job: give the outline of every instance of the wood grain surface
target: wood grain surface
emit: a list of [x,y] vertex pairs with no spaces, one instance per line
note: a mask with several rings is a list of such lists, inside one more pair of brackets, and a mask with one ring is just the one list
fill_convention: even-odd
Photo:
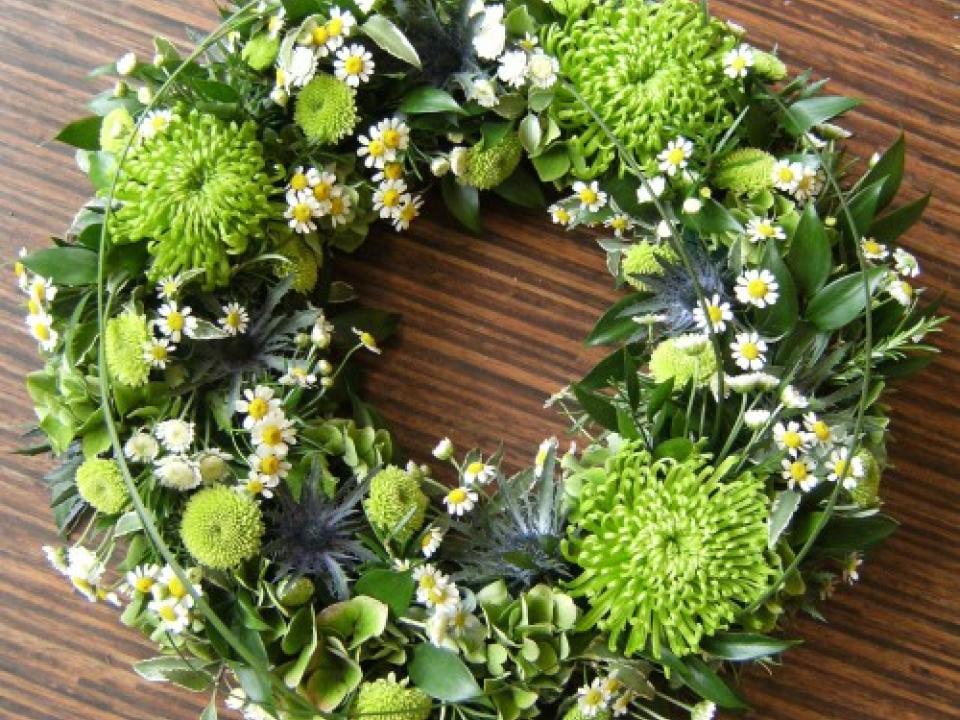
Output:
[[[370,368],[368,395],[389,420],[400,444],[416,459],[426,459],[437,437],[448,435],[461,447],[479,445],[491,450],[502,437],[510,467],[526,462],[542,438],[563,431],[562,419],[541,407],[545,397],[588,368],[593,357],[580,343],[595,318],[614,297],[599,249],[584,235],[560,233],[541,216],[492,205],[483,238],[464,235],[439,210],[408,234],[377,233],[343,269],[371,304],[398,310],[404,315],[400,336]],[[791,630],[806,642],[770,674],[753,673],[743,681],[755,718],[775,720],[960,719],[960,482],[960,326],[954,321],[938,340],[945,353],[925,374],[899,387],[891,399],[894,410],[891,456],[896,466],[885,478],[886,509],[903,522],[901,530],[866,564],[859,587],[841,591],[827,608],[828,624],[800,621]],[[905,245],[919,256],[931,292],[945,291],[945,310],[956,318],[960,301],[956,280],[960,265],[960,128],[960,3],[941,0],[730,0],[712,3],[714,11],[749,28],[754,45],[777,46],[790,66],[833,78],[831,90],[856,95],[868,102],[847,121],[856,134],[851,146],[864,158],[905,129],[910,149],[904,192],[910,199],[932,188],[935,196],[924,221],[910,233]],[[0,502],[0,717],[42,720],[185,720],[198,717],[204,698],[139,680],[128,665],[152,652],[147,643],[117,622],[115,609],[86,604],[44,563],[39,546],[56,541],[45,492],[37,482],[44,462],[10,455],[33,416],[21,378],[39,362],[22,325],[24,310],[11,278],[0,290],[2,336],[0,450],[3,454]],[[88,191],[68,149],[48,141],[64,123],[83,114],[82,103],[107,80],[87,81],[87,71],[132,48],[147,56],[155,32],[179,41],[186,26],[208,31],[215,15],[212,3],[195,0],[0,0],[0,246],[9,260],[20,246],[41,247],[49,234],[61,233]]]

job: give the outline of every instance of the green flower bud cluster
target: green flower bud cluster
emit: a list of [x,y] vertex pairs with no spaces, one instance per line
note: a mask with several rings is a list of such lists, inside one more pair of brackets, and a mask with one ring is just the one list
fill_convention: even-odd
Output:
[[144,348],[150,338],[146,317],[130,310],[107,320],[105,331],[105,349],[107,366],[112,377],[121,384],[130,387],[140,387],[149,380],[150,365],[144,356]]
[[429,500],[422,490],[417,477],[394,466],[389,466],[373,477],[370,486],[369,495],[364,505],[367,516],[371,524],[385,536],[392,536],[398,543],[403,544],[422,528]]
[[118,513],[126,507],[129,497],[120,469],[114,461],[98,458],[91,458],[84,461],[77,469],[75,478],[78,492],[83,499],[99,512],[110,515]]
[[521,160],[523,148],[518,136],[514,133],[508,133],[498,143],[486,148],[481,142],[467,150],[465,165],[465,170],[461,179],[466,184],[482,190],[491,189],[499,185],[512,175]]
[[264,527],[259,506],[255,501],[222,484],[198,491],[187,504],[182,514],[181,537],[188,552],[201,564],[214,569],[224,570],[231,569],[256,555],[260,548]]

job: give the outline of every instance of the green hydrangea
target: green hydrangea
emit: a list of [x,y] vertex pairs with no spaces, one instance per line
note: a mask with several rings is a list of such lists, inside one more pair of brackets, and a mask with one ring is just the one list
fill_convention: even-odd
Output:
[[113,109],[103,119],[99,133],[100,146],[102,150],[119,155],[125,148],[135,128],[135,123],[130,113],[126,108],[121,106]]
[[256,555],[260,548],[264,527],[259,506],[255,501],[226,486],[219,485],[200,490],[187,503],[182,516],[181,537],[188,552],[201,564],[214,569],[224,570],[233,568]]
[[610,648],[621,648],[629,655],[643,651],[659,658],[664,646],[680,657],[697,651],[702,638],[727,627],[743,609],[766,591],[773,573],[766,557],[768,505],[763,479],[746,472],[737,477],[727,477],[739,459],[731,456],[715,467],[708,456],[694,451],[683,462],[670,458],[654,460],[642,441],[632,441],[592,454],[591,464],[578,472],[570,484],[576,495],[564,552],[583,572],[567,585],[571,596],[585,598],[590,609],[578,625],[579,631],[596,628],[608,634]]
[[355,100],[355,91],[343,82],[326,73],[318,73],[297,95],[294,117],[296,123],[308,139],[321,144],[335,144],[348,135],[352,133],[359,118]]
[[[658,384],[673,379],[674,388],[683,388],[693,377],[698,386],[706,385],[716,373],[717,365],[715,352],[711,341],[697,342],[702,336],[686,335],[674,338],[670,338],[659,343],[652,352],[649,364],[650,373]],[[684,343],[690,343],[694,350],[684,347]]]
[[149,276],[153,280],[193,269],[204,269],[207,289],[227,284],[230,276],[230,256],[245,252],[250,238],[258,233],[262,221],[274,214],[269,198],[274,191],[271,178],[266,174],[261,146],[253,123],[229,123],[193,110],[188,116],[174,119],[166,130],[148,140],[120,168],[116,198],[122,205],[112,217],[111,232],[116,242],[149,241],[148,248],[153,258]]
[[393,720],[426,720],[430,715],[432,703],[430,697],[417,688],[405,686],[391,679],[381,679],[373,682],[365,682],[361,684],[356,700],[350,713],[350,718],[389,718]]
[[104,337],[107,366],[112,377],[122,384],[129,387],[140,387],[149,380],[150,364],[144,357],[144,347],[149,340],[150,336],[146,317],[128,309],[119,315],[109,319],[106,325]]
[[466,184],[484,190],[494,188],[511,176],[516,169],[522,157],[522,145],[516,133],[509,133],[498,142],[490,147],[484,147],[482,143],[473,146],[467,152],[465,160],[465,169],[461,179]]
[[284,243],[276,251],[290,262],[280,264],[277,269],[277,274],[281,276],[293,275],[293,289],[302,293],[307,293],[315,287],[319,278],[319,264],[317,254],[303,241],[294,237]]
[[430,502],[422,490],[416,477],[395,466],[388,466],[372,478],[365,508],[370,523],[382,533],[391,534],[400,543],[404,543],[423,526],[426,508]]
[[110,515],[118,513],[126,507],[128,500],[128,493],[120,470],[115,461],[98,458],[91,458],[86,460],[78,467],[75,477],[78,492],[83,499],[99,512]]
[[654,243],[647,240],[642,240],[628,247],[622,258],[622,268],[625,280],[636,289],[642,291],[647,289],[638,276],[643,275],[662,275],[663,269],[660,260],[675,261],[678,257],[669,245],[665,243]]
[[713,178],[713,183],[716,187],[729,190],[739,195],[759,192],[771,189],[773,185],[773,170],[777,160],[770,154],[758,148],[739,148],[722,158],[717,164]]
[[[647,164],[677,135],[695,139],[704,147],[721,136],[734,120],[729,101],[730,89],[739,82],[724,75],[723,56],[740,42],[724,23],[713,19],[704,24],[699,4],[685,0],[654,2],[647,0],[610,0],[593,4],[592,9],[570,15],[563,24],[548,25],[540,31],[544,50],[558,59],[562,72],[615,135],[633,153],[641,165]],[[583,179],[596,178],[616,163],[618,152],[589,111],[572,93],[559,89],[549,111],[562,130],[573,161],[572,174]]]
[[280,48],[280,37],[272,37],[267,33],[261,33],[249,39],[242,49],[241,57],[253,70],[262,71],[273,65],[276,59]]

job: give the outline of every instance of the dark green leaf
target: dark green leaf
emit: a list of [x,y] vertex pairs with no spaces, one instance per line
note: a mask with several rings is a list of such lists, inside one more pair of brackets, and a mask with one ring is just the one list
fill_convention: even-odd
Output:
[[565,175],[570,170],[571,162],[566,146],[562,144],[554,146],[532,159],[533,164],[541,181],[550,182],[557,180]]
[[631,317],[638,312],[637,305],[643,300],[639,294],[635,293],[623,298],[608,309],[597,322],[585,340],[586,345],[600,345],[616,342],[630,336],[638,327]]
[[768,547],[774,548],[782,535],[789,525],[801,501],[802,494],[792,490],[785,490],[777,493],[772,506],[768,532]]
[[409,676],[413,684],[432,697],[443,702],[454,703],[462,702],[479,697],[482,693],[472,673],[456,654],[448,650],[428,644],[420,644],[414,651],[414,657],[408,668]]
[[84,248],[78,247],[51,247],[34,252],[23,260],[23,264],[32,271],[58,285],[74,286],[92,284],[97,281],[97,254]]
[[93,151],[100,150],[100,130],[103,120],[99,115],[94,115],[76,121],[63,128],[56,136],[56,140],[80,149]]
[[217,81],[197,79],[191,82],[192,86],[207,99],[222,103],[229,104],[239,103],[241,99],[239,92],[231,86]]
[[773,274],[778,284],[778,290],[779,296],[774,304],[758,311],[760,318],[760,327],[769,336],[777,337],[785,335],[794,328],[798,320],[798,302],[796,290],[791,273],[781,258],[777,244],[773,241],[768,241],[766,245],[763,266]]
[[357,581],[354,590],[354,595],[363,595],[375,598],[386,604],[395,617],[401,617],[410,606],[414,594],[415,584],[410,574],[384,569],[374,569],[364,573]]
[[615,431],[619,429],[616,409],[608,397],[584,389],[575,384],[571,386],[577,400],[587,414],[597,423],[607,429]]
[[732,689],[702,660],[698,656],[692,655],[681,659],[672,654],[669,650],[663,649],[661,658],[664,664],[676,673],[680,680],[699,696],[725,709],[745,710],[749,707],[736,691]]
[[380,48],[397,58],[419,69],[422,65],[416,50],[403,33],[388,19],[381,15],[372,15],[359,29],[374,41]]
[[618,349],[599,362],[578,384],[582,388],[588,390],[597,390],[624,380],[624,371],[623,350]]
[[214,693],[205,709],[200,716],[199,720],[218,720],[218,716],[216,698],[216,694]]
[[824,286],[832,268],[832,253],[830,241],[825,228],[818,216],[814,203],[808,203],[802,215],[792,240],[786,261],[800,290],[806,298],[812,297]]
[[779,654],[798,644],[800,641],[785,640],[753,633],[722,632],[701,641],[701,648],[716,657],[731,661],[741,662],[764,658]]
[[926,208],[931,196],[929,192],[925,196],[900,207],[874,220],[870,227],[869,236],[882,243],[888,243],[896,240],[900,237],[919,220]]
[[[835,330],[849,323],[865,310],[867,298],[863,273],[856,272],[837,279],[826,286],[811,300],[806,310],[805,319],[821,330]],[[887,270],[877,267],[866,270],[866,282],[871,296]]]
[[443,90],[430,86],[421,86],[406,94],[398,109],[402,112],[410,114],[420,114],[450,112],[461,114],[465,114],[464,110],[450,94]]
[[682,223],[692,229],[703,234],[714,234],[728,232],[738,233],[743,232],[743,227],[724,206],[712,199],[702,201],[701,209],[696,213],[682,215]]
[[[815,547],[819,553],[836,554],[868,549],[890,536],[898,528],[898,523],[891,517],[879,514],[862,517],[832,517],[818,536]],[[813,524],[821,513],[816,513],[809,516],[807,526],[801,529],[801,537],[808,536]]]
[[878,201],[878,209],[884,208],[892,201],[899,189],[902,182],[905,156],[905,139],[902,131],[898,138],[869,170],[861,182],[864,187],[882,180],[883,188]]
[[936,353],[930,352],[923,352],[925,353],[910,355],[901,359],[889,360],[882,363],[877,367],[876,372],[886,378],[891,379],[899,379],[911,376],[928,366],[936,357]]
[[787,110],[784,120],[785,129],[795,136],[800,136],[818,124],[829,120],[859,105],[861,100],[840,96],[821,96],[798,101],[792,104]]
[[661,443],[654,448],[654,455],[655,459],[671,458],[678,461],[682,461],[689,457],[694,448],[693,442],[686,438],[680,437],[675,437]]
[[849,201],[848,208],[853,221],[852,228],[846,213],[842,213],[844,228],[848,238],[855,242],[859,242],[867,233],[872,224],[879,205],[879,199],[884,187],[883,181],[878,181],[863,188]]
[[482,233],[482,227],[479,210],[479,194],[476,188],[460,184],[452,174],[448,174],[441,180],[441,192],[446,206],[453,216],[468,229],[475,233]]
[[530,173],[527,168],[521,164],[510,177],[495,188],[494,192],[505,199],[521,207],[533,209],[542,209],[547,203],[540,184]]

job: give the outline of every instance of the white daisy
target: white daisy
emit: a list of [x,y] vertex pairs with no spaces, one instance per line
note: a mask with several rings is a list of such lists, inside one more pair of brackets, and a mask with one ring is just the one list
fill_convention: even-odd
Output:
[[804,166],[800,163],[784,159],[776,161],[771,173],[771,178],[775,187],[785,192],[792,193],[796,192],[800,182],[804,175]]
[[804,415],[804,426],[812,438],[819,444],[823,446],[830,446],[834,440],[834,432],[830,425],[816,415],[816,413],[810,412]]
[[193,607],[194,600],[190,592],[191,587],[195,595],[203,595],[202,587],[191,577],[194,571],[186,570],[188,578],[191,581],[189,587],[182,582],[171,566],[165,565],[157,577],[157,582],[152,589],[152,593],[155,599],[173,598],[181,605],[189,609]]
[[282,4],[277,8],[277,12],[270,16],[267,23],[267,29],[268,33],[271,38],[276,38],[284,26],[285,21],[286,9]]
[[423,593],[423,598],[422,602],[428,607],[434,608],[438,613],[444,613],[453,612],[459,603],[460,599],[458,587],[452,582],[437,585]]
[[689,158],[693,155],[693,143],[681,136],[673,140],[669,141],[667,147],[657,155],[660,171],[672,177],[679,171],[687,167]]
[[527,62],[526,71],[526,76],[534,88],[545,89],[552,87],[556,83],[560,69],[558,59],[547,54],[541,50],[536,50],[530,54]]
[[282,404],[280,399],[274,397],[274,390],[266,386],[258,385],[253,390],[249,389],[243,390],[243,397],[235,402],[234,410],[238,413],[246,414],[243,423],[244,429],[250,430],[258,423],[263,420],[271,413],[281,413]]
[[33,313],[27,316],[26,323],[33,338],[38,342],[40,349],[48,352],[53,351],[57,344],[59,338],[59,334],[52,326],[53,318],[45,312],[41,311],[38,313]]
[[198,321],[192,314],[192,309],[188,306],[180,307],[176,301],[169,301],[160,306],[158,311],[160,318],[156,321],[156,325],[162,334],[168,337],[175,343],[180,342],[183,336],[193,337],[197,329]]
[[475,101],[482,107],[489,109],[495,107],[499,102],[499,98],[497,97],[496,86],[491,80],[485,77],[473,79],[470,85],[467,92],[468,99]]
[[179,276],[168,276],[161,279],[156,286],[156,292],[159,298],[165,300],[174,300],[179,292],[181,286],[182,280]]
[[497,71],[497,75],[500,80],[507,85],[514,88],[519,88],[523,86],[526,79],[527,65],[527,54],[523,51],[517,50],[506,52],[500,57]]
[[359,146],[357,152],[358,156],[364,160],[364,163],[367,168],[383,168],[385,162],[395,160],[395,152],[389,151],[379,133],[375,127],[370,127],[369,136],[361,134],[358,138]]
[[584,718],[594,718],[602,711],[606,709],[610,698],[601,679],[595,678],[589,685],[583,686],[578,689],[578,707]]
[[598,181],[593,181],[588,184],[582,181],[578,181],[574,183],[572,188],[575,195],[580,204],[580,210],[587,212],[596,212],[606,204],[607,200],[607,194],[600,190]]
[[118,75],[123,76],[130,76],[136,68],[138,63],[137,55],[133,52],[128,52],[121,56],[115,63],[115,68]]
[[895,269],[902,277],[913,278],[918,276],[920,272],[919,265],[915,256],[902,248],[896,248],[893,253],[893,257],[895,265]]
[[381,354],[381,351],[377,344],[376,338],[372,333],[353,327],[351,330],[357,337],[361,345],[366,349],[376,354]]
[[753,217],[748,223],[746,230],[747,236],[750,242],[756,243],[771,239],[782,240],[786,238],[786,234],[782,227],[776,224],[767,218]]
[[263,497],[269,499],[273,497],[273,488],[277,487],[280,481],[275,477],[268,476],[253,472],[246,478],[240,481],[240,485],[237,486],[237,491],[252,498]]
[[604,221],[605,226],[613,230],[616,237],[621,238],[635,226],[634,222],[630,216],[623,213],[617,213]]
[[334,173],[327,171],[321,172],[311,168],[311,174],[307,177],[316,206],[319,215],[323,215],[329,212],[331,205],[331,199],[337,186],[337,178]]
[[271,411],[262,420],[254,425],[251,438],[259,453],[268,450],[280,456],[285,457],[289,450],[289,445],[296,444],[296,431],[291,421],[280,411]]
[[351,35],[356,24],[356,20],[349,10],[342,10],[338,7],[331,8],[329,18],[325,26],[326,31],[328,35],[327,46],[330,51],[335,51],[343,45],[346,37]]
[[442,461],[449,461],[454,455],[455,451],[453,443],[449,438],[445,437],[437,443],[432,452],[434,457]]
[[295,87],[303,87],[312,80],[316,73],[317,67],[317,53],[310,47],[298,46],[293,49],[289,63],[285,69],[285,83]]
[[732,79],[745,78],[754,63],[754,54],[752,49],[746,45],[742,45],[729,51],[724,57],[723,61],[725,74]]
[[385,147],[388,153],[393,153],[385,159],[389,161],[395,160],[398,152],[404,151],[409,147],[410,135],[410,128],[405,122],[396,117],[381,120],[376,127],[377,132]]
[[126,582],[132,591],[142,594],[149,594],[156,583],[160,570],[160,566],[153,564],[142,564],[127,573],[126,578]]
[[793,192],[794,197],[798,200],[802,202],[818,195],[822,191],[824,184],[824,176],[820,170],[809,166],[804,166],[801,175]]
[[48,303],[53,301],[57,293],[57,287],[50,281],[39,275],[35,275],[27,281],[25,291],[28,296],[35,304],[37,312]]
[[279,383],[283,385],[295,385],[301,387],[309,387],[317,383],[317,376],[309,371],[309,369],[300,365],[291,365],[285,374],[279,378]]
[[804,451],[808,449],[812,441],[810,435],[801,429],[800,424],[794,420],[787,423],[779,422],[773,427],[773,435],[775,443],[791,457],[796,458]]
[[386,219],[394,219],[398,217],[404,195],[407,189],[406,181],[402,180],[387,180],[380,184],[373,196],[373,209],[378,212],[381,218]]
[[402,196],[400,205],[393,220],[394,227],[398,232],[408,229],[413,221],[419,216],[423,201],[420,196],[414,196],[408,193]]
[[430,563],[426,563],[413,570],[412,576],[417,584],[416,590],[418,602],[424,603],[426,600],[427,593],[435,588],[449,583],[449,579],[433,565]]
[[287,208],[284,215],[288,220],[288,225],[298,233],[305,234],[315,231],[317,227],[315,220],[323,214],[321,207],[311,190],[295,191],[291,190],[286,194]]
[[721,333],[725,331],[726,327],[726,323],[733,320],[733,314],[730,308],[730,304],[722,301],[718,294],[714,294],[711,298],[706,301],[706,314],[703,307],[699,304],[693,309],[693,314],[695,321],[700,328],[704,330],[709,330],[716,333]]
[[478,461],[473,461],[465,468],[463,473],[464,483],[469,486],[475,485],[486,485],[496,478],[497,471],[494,466]]
[[155,435],[169,452],[176,453],[182,453],[188,451],[195,438],[195,424],[179,419],[171,419],[160,422],[154,429]]
[[835,483],[843,477],[843,487],[849,491],[856,487],[858,480],[864,476],[865,470],[862,459],[856,456],[850,459],[847,447],[833,450],[826,465],[829,472],[827,479]]
[[754,409],[744,412],[744,423],[747,428],[754,430],[758,429],[766,425],[771,416],[770,411],[763,409]]
[[473,37],[472,42],[478,57],[485,60],[495,60],[503,53],[506,40],[506,28],[503,21],[504,15],[504,5],[492,5],[484,8],[480,25]]
[[555,203],[548,208],[552,221],[556,224],[567,226],[572,225],[574,218],[568,209],[562,204]]
[[762,308],[775,304],[779,296],[778,290],[779,286],[775,278],[771,272],[765,269],[750,269],[736,279],[735,294],[739,302]]
[[637,191],[637,199],[640,204],[644,204],[651,203],[654,198],[658,198],[662,195],[666,188],[666,178],[660,175],[647,179],[646,184],[641,183]]
[[436,527],[431,526],[422,536],[420,540],[420,549],[424,557],[429,558],[433,556],[439,548],[442,542],[444,535],[443,531]]
[[155,474],[161,486],[181,491],[187,491],[198,487],[202,482],[202,477],[198,463],[182,455],[169,455],[161,458],[155,463]]
[[155,600],[148,603],[148,609],[158,617],[160,629],[177,635],[187,630],[190,624],[190,610],[172,598],[162,600]]
[[477,492],[465,487],[458,487],[448,492],[444,498],[445,503],[448,511],[451,515],[461,516],[471,511],[475,506],[479,500],[479,496]]
[[791,490],[798,486],[804,492],[809,492],[818,485],[819,480],[814,473],[815,464],[811,459],[804,457],[794,459],[784,458],[781,462],[782,472],[782,476],[788,483],[788,488]]
[[759,371],[764,367],[766,359],[767,344],[756,332],[738,333],[735,340],[731,345],[732,355],[737,365],[742,369]]
[[148,112],[140,121],[138,127],[138,132],[141,137],[148,140],[166,132],[169,127],[174,121],[175,117],[172,111],[168,109],[159,109]]
[[222,306],[223,316],[219,319],[219,323],[227,334],[234,336],[246,333],[249,322],[249,315],[246,309],[237,302],[232,302]]
[[861,240],[861,248],[866,259],[871,260],[883,260],[889,256],[889,252],[886,245],[878,242],[875,239],[866,237]]
[[362,83],[368,82],[374,71],[375,65],[371,53],[358,43],[341,49],[337,52],[337,58],[334,63],[335,76],[351,87],[357,87]]
[[809,404],[809,399],[792,385],[788,385],[782,390],[780,398],[781,402],[786,408],[793,409],[805,409]]
[[884,288],[896,302],[905,307],[910,306],[913,301],[914,293],[914,289],[908,282],[895,279],[886,284]]
[[143,431],[137,431],[127,441],[124,446],[124,454],[129,460],[139,463],[148,463],[153,461],[159,453],[159,446],[155,438],[147,432]]

